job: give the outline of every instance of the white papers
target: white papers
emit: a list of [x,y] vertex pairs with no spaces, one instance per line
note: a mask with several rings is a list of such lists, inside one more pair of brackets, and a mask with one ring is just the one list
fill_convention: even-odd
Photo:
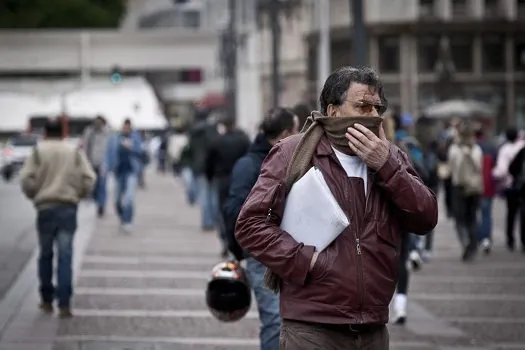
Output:
[[317,251],[322,251],[350,224],[348,219],[331,192],[320,170],[312,167],[306,174],[293,185],[287,197],[285,208],[280,228],[287,232],[298,242],[308,245],[315,246]]

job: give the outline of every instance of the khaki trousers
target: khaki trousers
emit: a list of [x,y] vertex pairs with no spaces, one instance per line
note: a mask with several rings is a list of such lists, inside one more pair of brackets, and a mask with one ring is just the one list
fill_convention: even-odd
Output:
[[380,326],[364,332],[353,332],[349,326],[347,331],[345,327],[327,327],[326,325],[294,321],[285,319],[282,322],[280,338],[280,350],[389,350],[389,334],[386,326]]

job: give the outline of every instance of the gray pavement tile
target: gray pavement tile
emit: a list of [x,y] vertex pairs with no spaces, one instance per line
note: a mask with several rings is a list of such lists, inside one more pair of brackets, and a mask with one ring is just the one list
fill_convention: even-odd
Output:
[[431,312],[437,316],[452,319],[455,317],[495,317],[493,318],[500,317],[510,318],[514,317],[519,318],[525,318],[525,301],[503,301],[473,300],[475,301],[461,300],[438,301],[430,300],[418,300],[418,302]]
[[466,332],[479,344],[484,344],[512,343],[525,344],[525,324],[521,323],[486,324],[484,323],[470,323],[452,322],[457,326]]
[[172,344],[167,344],[157,343],[155,349],[156,350],[230,350],[234,349],[251,350],[258,350],[261,348],[258,346],[252,346],[248,345],[236,346],[235,347],[230,345],[226,346],[214,345],[204,345],[198,344],[200,345]]
[[[161,264],[143,263],[135,265],[114,263],[109,264],[105,263],[89,262],[83,264],[82,268],[87,270],[91,269],[98,270],[106,269],[115,270],[138,270],[142,271],[161,270],[176,270],[193,271],[210,272],[214,264],[207,265],[177,264]],[[219,259],[216,260],[219,262]]]
[[206,280],[191,279],[183,278],[178,279],[156,278],[124,278],[102,277],[80,277],[76,286],[83,287],[117,288],[191,288],[189,289],[198,288],[204,289],[207,282]]
[[55,342],[55,343],[52,350],[81,350],[81,346],[80,342],[72,341],[68,342]]
[[426,281],[421,281],[416,277],[411,278],[410,293],[416,293],[414,294],[424,293],[471,294],[507,294],[524,295],[525,287],[524,283],[509,282],[485,284],[480,285],[479,283],[465,283],[434,281],[436,282]]
[[154,343],[147,344],[143,343],[129,342],[114,342],[92,341],[81,342],[81,346],[80,350],[157,350]]
[[4,343],[0,344],[0,350],[78,350],[76,349],[54,349],[53,345],[52,343],[36,342],[32,343],[28,342],[24,342],[20,343],[8,343],[4,344]]
[[[105,295],[77,295],[74,300],[74,308],[83,309],[103,309],[132,310],[207,310],[205,299],[205,292],[203,289],[200,293],[193,296],[183,296],[151,295],[139,296]],[[254,301],[252,306],[255,307]]]
[[223,323],[211,318],[167,318],[139,317],[135,318],[117,317],[81,317],[77,316],[66,322],[61,322],[58,332],[59,335],[87,335],[106,336],[149,337],[168,337],[172,336],[197,337],[222,337],[226,334],[231,337],[246,338],[254,338],[258,337],[259,331],[259,320],[244,320],[241,322],[230,324]]

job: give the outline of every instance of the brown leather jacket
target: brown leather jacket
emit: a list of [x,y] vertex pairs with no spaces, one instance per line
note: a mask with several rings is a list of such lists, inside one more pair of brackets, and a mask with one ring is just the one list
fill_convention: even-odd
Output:
[[438,209],[435,195],[423,184],[410,164],[406,155],[395,146],[391,146],[388,160],[379,171],[369,173],[367,196],[364,191],[363,180],[359,178],[348,178],[336,157],[327,138],[322,137],[311,163],[321,170],[332,192],[340,205],[347,214],[351,224],[319,256],[311,271],[309,270],[314,248],[297,242],[287,233],[279,228],[285,202],[284,180],[287,166],[300,137],[296,135],[277,143],[264,161],[259,178],[243,206],[236,225],[236,237],[241,247],[283,279],[280,295],[281,316],[286,319],[320,323],[347,324],[384,324],[388,322],[389,304],[395,290],[397,279],[398,257],[397,251],[402,231],[425,235],[437,225]]

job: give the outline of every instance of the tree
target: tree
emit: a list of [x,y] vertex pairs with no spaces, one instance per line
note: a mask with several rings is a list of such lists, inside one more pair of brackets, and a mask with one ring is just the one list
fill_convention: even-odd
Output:
[[302,7],[302,0],[257,0],[256,6],[257,16],[259,27],[263,27],[263,17],[267,17],[272,36],[272,103],[274,107],[279,106],[280,102],[279,98],[280,96],[281,85],[279,65],[280,61],[281,35],[280,16],[284,15],[288,19]]
[[0,0],[0,29],[40,29],[44,28],[48,29],[101,28],[115,28],[119,26],[121,18],[124,16],[126,8],[125,0]]

